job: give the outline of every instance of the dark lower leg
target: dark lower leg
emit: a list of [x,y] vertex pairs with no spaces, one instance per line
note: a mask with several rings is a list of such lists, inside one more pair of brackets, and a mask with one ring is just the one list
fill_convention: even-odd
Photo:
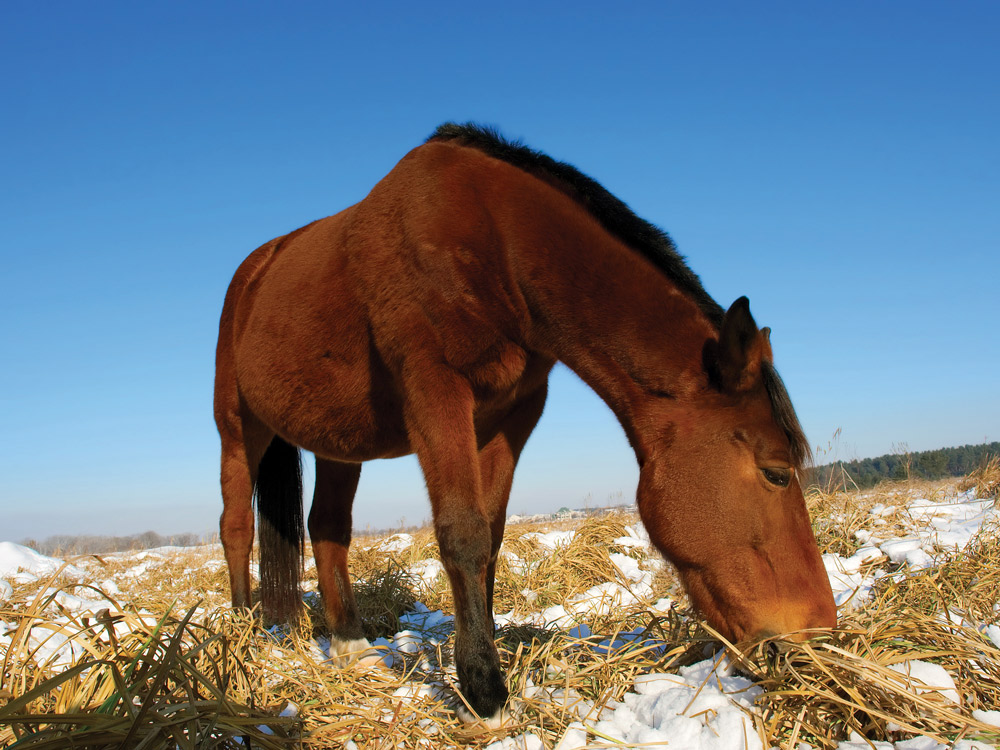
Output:
[[470,707],[482,718],[491,718],[497,715],[507,699],[508,694],[493,637],[493,617],[488,603],[487,580],[490,564],[491,535],[485,518],[473,511],[451,512],[435,524],[442,559],[451,582],[455,601],[456,623],[455,661],[462,692]]
[[411,444],[419,459],[427,485],[442,562],[449,577],[454,595],[456,620],[455,659],[462,694],[474,713],[485,719],[492,719],[498,715],[508,695],[493,637],[493,621],[487,605],[487,570],[491,554],[491,531],[483,506],[482,487],[473,414],[475,403],[469,383],[448,369],[432,371],[415,368],[408,391],[407,428]]

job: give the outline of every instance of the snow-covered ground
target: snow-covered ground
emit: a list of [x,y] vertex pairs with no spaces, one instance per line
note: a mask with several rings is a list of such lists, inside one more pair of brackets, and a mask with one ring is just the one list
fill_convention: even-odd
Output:
[[[576,717],[555,746],[556,750],[576,750],[594,745],[621,747],[666,747],[693,750],[763,749],[750,717],[760,688],[734,672],[724,656],[715,656],[672,673],[640,675],[621,701],[598,707],[570,689],[556,690],[528,685],[527,694],[511,698],[514,712],[519,700],[552,702]],[[964,547],[984,524],[998,520],[993,501],[977,499],[971,491],[934,498],[898,494],[894,505],[874,505],[867,530],[857,532],[860,549],[849,558],[826,554],[824,561],[838,604],[845,610],[864,603],[878,579],[933,565],[934,557]],[[623,551],[610,554],[620,576],[555,605],[531,611],[497,613],[497,624],[527,624],[564,629],[579,639],[592,636],[587,623],[615,608],[640,603],[652,611],[669,611],[670,599],[653,600],[653,577],[659,562],[640,523],[636,522],[613,544]],[[405,626],[398,634],[376,641],[376,668],[391,668],[406,656],[428,652],[448,638],[454,625],[451,615],[419,605],[401,620]],[[70,565],[8,541],[0,544],[0,606],[14,594],[14,587],[46,579],[61,568],[70,581],[90,579],[83,563]],[[98,613],[110,604],[96,589],[113,596],[121,592],[114,579],[107,578],[79,595],[56,592],[50,607],[52,623],[68,623],[68,617]],[[952,702],[960,701],[952,677],[939,665],[914,659],[894,667],[914,690],[933,689]],[[61,635],[37,636],[37,658],[57,668],[81,656],[80,649]],[[137,576],[172,553],[170,548],[117,556],[127,575]],[[540,736],[527,732],[501,739],[488,746],[489,750],[540,750],[547,747]],[[572,542],[574,530],[526,533],[525,538],[549,553]],[[924,737],[894,743],[876,743],[878,750],[936,750],[948,747]],[[410,572],[424,585],[431,587],[443,571],[435,559],[416,562]],[[369,545],[399,554],[414,544],[411,535],[397,534]],[[613,650],[634,645],[641,634],[637,630],[600,643],[593,641],[595,649]],[[415,682],[412,689],[395,696],[405,702],[435,698],[433,686]],[[859,736],[840,743],[839,750],[860,750],[871,746]],[[0,620],[0,652],[9,644],[13,624]],[[977,720],[1000,726],[999,711],[976,711]],[[985,750],[990,745],[963,740],[952,746],[957,750]],[[984,635],[1000,648],[1000,627],[981,626]],[[511,569],[533,564],[505,551]],[[530,606],[534,592],[524,591],[525,603]],[[206,565],[220,565],[217,560],[206,560]]]

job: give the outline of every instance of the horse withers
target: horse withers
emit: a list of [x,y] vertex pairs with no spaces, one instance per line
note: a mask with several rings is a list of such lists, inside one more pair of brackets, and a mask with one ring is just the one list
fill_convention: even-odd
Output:
[[508,695],[493,637],[494,577],[514,468],[544,406],[549,371],[562,360],[600,395],[618,417],[641,467],[636,503],[653,544],[675,565],[694,604],[714,628],[731,641],[835,626],[837,610],[811,529],[798,475],[809,449],[773,362],[767,329],[758,329],[743,297],[725,311],[710,298],[664,232],[639,218],[600,185],[570,166],[474,125],[445,125],[410,153],[357,204],[261,246],[240,265],[226,295],[217,350],[215,415],[222,442],[222,539],[235,607],[251,605],[250,561],[257,499],[262,610],[269,621],[289,621],[300,611],[299,576],[304,539],[299,447],[316,454],[316,483],[308,524],[333,651],[348,652],[366,645],[347,570],[353,504],[363,461],[415,453],[425,477],[441,559],[453,589],[456,621],[455,657],[461,692],[474,713],[488,722],[497,718]]

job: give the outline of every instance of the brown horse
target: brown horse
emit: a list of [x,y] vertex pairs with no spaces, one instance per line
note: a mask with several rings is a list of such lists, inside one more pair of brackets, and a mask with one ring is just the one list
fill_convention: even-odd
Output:
[[758,329],[743,297],[725,312],[707,294],[666,235],[576,169],[474,125],[446,124],[410,153],[358,204],[263,245],[243,262],[230,285],[220,321],[214,411],[222,442],[223,540],[235,606],[249,606],[254,494],[259,514],[262,608],[267,619],[284,622],[298,613],[303,521],[298,446],[316,454],[315,492],[308,521],[322,597],[335,649],[347,652],[365,645],[347,568],[352,505],[363,461],[416,453],[426,480],[441,557],[453,588],[456,612],[455,658],[463,696],[480,717],[495,718],[508,697],[493,637],[492,601],[495,570],[515,464],[544,407],[548,373],[557,360],[564,362],[598,393],[620,420],[641,467],[636,503],[653,543],[677,568],[695,606],[729,640],[836,625],[836,610],[797,477],[808,448],[784,387],[773,368],[767,328]]

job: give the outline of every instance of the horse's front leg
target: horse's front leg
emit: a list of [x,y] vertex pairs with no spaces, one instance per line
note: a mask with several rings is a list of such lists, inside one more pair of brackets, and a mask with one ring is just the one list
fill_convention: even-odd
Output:
[[[501,712],[508,694],[493,637],[493,621],[488,602],[486,581],[492,546],[490,523],[484,506],[473,416],[474,399],[468,382],[447,369],[428,377],[414,378],[407,386],[407,425],[411,443],[419,459],[427,484],[442,562],[450,580],[454,596],[456,625],[455,658],[462,694],[475,715],[489,724],[499,723]],[[475,718],[460,708],[459,712],[466,721]]]

